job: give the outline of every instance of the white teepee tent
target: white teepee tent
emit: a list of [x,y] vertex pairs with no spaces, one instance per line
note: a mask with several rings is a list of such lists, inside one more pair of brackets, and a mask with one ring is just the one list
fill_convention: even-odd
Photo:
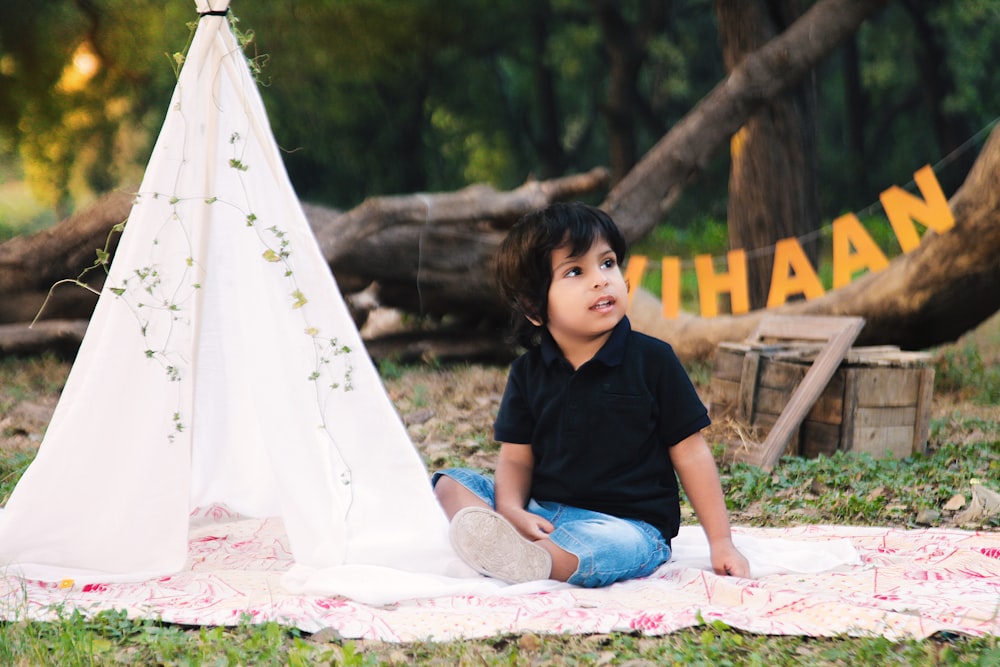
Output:
[[469,577],[448,544],[446,520],[431,492],[425,470],[383,388],[310,229],[282,164],[257,88],[227,20],[228,0],[196,0],[200,21],[104,289],[40,450],[0,514],[0,568],[34,579],[108,582],[143,579],[177,571],[185,565],[190,513],[217,503],[250,517],[281,516],[297,563],[284,579],[290,588],[341,594],[372,601],[481,589],[496,584]]

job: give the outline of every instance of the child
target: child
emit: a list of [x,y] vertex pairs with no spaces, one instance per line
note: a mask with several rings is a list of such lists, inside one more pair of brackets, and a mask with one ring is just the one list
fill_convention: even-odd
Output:
[[498,252],[496,272],[501,296],[515,313],[515,335],[529,350],[513,362],[493,430],[501,447],[494,480],[467,469],[449,469],[434,474],[435,493],[450,520],[451,541],[460,557],[480,573],[512,583],[551,578],[586,587],[606,586],[616,581],[649,575],[670,558],[670,539],[677,534],[680,522],[678,475],[708,538],[715,573],[749,577],[749,564],[732,543],[726,507],[714,459],[700,431],[710,423],[707,412],[669,344],[631,330],[626,311],[629,296],[620,268],[625,251],[625,238],[610,217],[601,210],[582,204],[555,204],[523,218],[512,229]]

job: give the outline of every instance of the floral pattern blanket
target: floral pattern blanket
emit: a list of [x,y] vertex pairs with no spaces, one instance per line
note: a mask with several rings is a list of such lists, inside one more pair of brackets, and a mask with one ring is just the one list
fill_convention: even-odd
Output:
[[584,589],[554,582],[498,587],[495,593],[454,595],[407,600],[379,607],[336,596],[290,594],[282,585],[282,576],[294,564],[280,520],[225,516],[192,527],[187,567],[174,575],[136,583],[41,582],[0,574],[0,618],[49,620],[76,610],[89,614],[109,609],[126,610],[130,616],[191,625],[227,625],[273,621],[311,633],[330,627],[343,637],[398,641],[429,640],[443,641],[521,632],[582,634],[621,631],[659,635],[713,620],[754,633],[815,636],[872,635],[894,639],[926,637],[939,632],[1000,636],[1000,533],[939,529],[912,530],[868,527],[810,526],[776,529],[734,528],[735,538],[754,566],[755,579],[720,578],[709,571],[707,547],[697,527],[685,527],[674,543],[675,558],[650,577],[596,589]]

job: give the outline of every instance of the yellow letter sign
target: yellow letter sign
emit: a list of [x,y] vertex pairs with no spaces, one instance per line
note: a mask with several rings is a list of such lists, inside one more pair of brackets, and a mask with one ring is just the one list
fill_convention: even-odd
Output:
[[806,299],[817,298],[825,293],[819,278],[796,237],[778,240],[775,246],[775,252],[770,289],[766,306],[770,308],[784,304],[790,295],[802,293]]

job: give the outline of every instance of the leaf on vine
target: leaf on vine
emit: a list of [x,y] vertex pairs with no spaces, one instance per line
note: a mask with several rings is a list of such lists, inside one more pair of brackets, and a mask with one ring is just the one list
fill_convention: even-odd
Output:
[[294,309],[300,308],[304,306],[308,301],[304,295],[300,290],[295,290],[292,294],[294,301],[292,307]]
[[269,262],[277,262],[281,259],[279,255],[272,249],[268,249],[261,255],[265,260]]
[[315,327],[308,327],[304,330],[306,334],[307,335],[313,337],[317,336],[319,333],[319,329]]

